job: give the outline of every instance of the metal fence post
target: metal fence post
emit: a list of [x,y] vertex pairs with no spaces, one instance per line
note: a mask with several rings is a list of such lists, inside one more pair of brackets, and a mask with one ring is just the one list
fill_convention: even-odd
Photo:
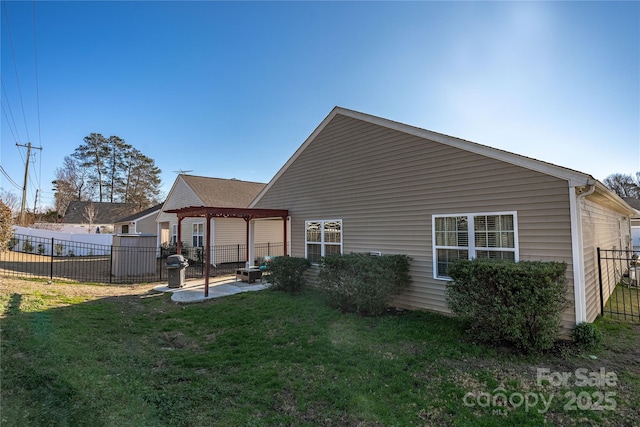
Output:
[[113,245],[111,245],[110,248],[110,254],[109,273],[108,271],[109,277],[109,283],[112,284],[113,276],[111,273],[112,273],[113,269]]
[[53,281],[53,277],[54,259],[54,239],[52,236],[51,241],[51,253],[50,272],[50,280],[51,282]]
[[601,263],[601,250],[599,246],[597,249],[598,275],[599,279],[600,303],[601,311],[601,315],[604,316],[604,311],[603,290],[602,272]]

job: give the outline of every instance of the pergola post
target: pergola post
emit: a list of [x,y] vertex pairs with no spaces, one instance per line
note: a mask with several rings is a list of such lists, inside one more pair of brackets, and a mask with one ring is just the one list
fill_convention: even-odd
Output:
[[206,225],[205,248],[205,298],[208,297],[209,293],[210,266],[210,253],[211,252],[210,241],[211,235],[210,230],[210,226],[212,217],[209,213],[206,216]]
[[248,222],[247,249],[248,247],[247,254],[247,267],[253,266],[255,257],[255,224],[256,226],[255,220],[250,220]]
[[181,253],[181,223],[184,218],[179,216],[178,215],[177,235],[177,243],[176,241],[177,247],[177,254],[180,255]]
[[287,234],[288,222],[288,218],[289,217],[286,216],[282,217],[283,221],[283,254],[284,256],[288,256],[287,245]]

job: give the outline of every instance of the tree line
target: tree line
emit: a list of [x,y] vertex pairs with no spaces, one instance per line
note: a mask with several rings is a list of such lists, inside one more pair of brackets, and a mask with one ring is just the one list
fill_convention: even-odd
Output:
[[160,169],[156,166],[154,160],[146,155],[118,136],[105,137],[97,132],[83,138],[83,143],[77,147],[71,155],[65,156],[62,166],[56,169],[56,180],[52,181],[55,201],[55,208],[59,215],[64,215],[67,207],[71,201],[90,201],[120,203],[135,203],[145,208],[158,203],[161,191]]
[[603,182],[608,188],[622,198],[629,198],[640,199],[640,172],[636,172],[634,176],[628,174],[614,173],[605,178]]

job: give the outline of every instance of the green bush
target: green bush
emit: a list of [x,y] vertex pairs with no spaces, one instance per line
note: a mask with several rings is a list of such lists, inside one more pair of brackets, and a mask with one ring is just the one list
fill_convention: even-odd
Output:
[[0,252],[4,251],[5,249],[12,250],[15,244],[11,245],[13,232],[12,223],[12,214],[10,208],[7,206],[0,199]]
[[14,250],[14,249],[19,242],[19,239],[15,237],[11,237],[8,242],[7,247],[7,249],[11,251]]
[[268,276],[268,282],[272,285],[272,289],[281,290],[292,293],[299,291],[305,283],[304,273],[311,265],[309,260],[302,258],[283,256],[275,257],[267,264],[266,272]]
[[572,333],[572,337],[573,337],[576,343],[588,349],[595,348],[599,347],[602,344],[603,338],[602,332],[598,329],[596,325],[592,323],[582,322],[575,327]]
[[28,239],[26,239],[23,243],[23,251],[29,253],[31,253],[34,249],[34,248],[30,240]]
[[64,245],[62,244],[55,244],[54,246],[55,252],[57,256],[61,256],[63,252],[64,248]]
[[318,278],[319,286],[325,294],[329,304],[345,312],[355,312],[361,315],[374,316],[383,314],[392,298],[406,289],[411,282],[409,271],[410,257],[403,255],[372,256],[365,254],[351,253],[353,254],[327,256],[322,259]]
[[567,285],[565,277],[566,263],[552,262],[522,262],[518,263],[483,259],[457,261],[449,266],[449,274],[453,280],[447,287],[447,303],[452,312],[469,322],[469,334],[480,341],[508,343],[526,351],[538,351],[549,349],[553,344],[559,330],[562,311],[566,306]]

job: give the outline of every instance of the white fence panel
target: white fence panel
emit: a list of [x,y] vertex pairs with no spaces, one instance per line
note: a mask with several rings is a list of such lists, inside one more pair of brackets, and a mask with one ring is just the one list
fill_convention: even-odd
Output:
[[34,252],[44,255],[51,255],[51,238],[55,239],[57,245],[67,245],[71,247],[67,248],[54,248],[55,255],[93,256],[104,255],[109,255],[113,239],[113,235],[109,234],[69,233],[40,229],[36,229],[18,226],[13,226],[14,233],[19,239],[13,249],[15,251],[23,251],[26,235],[43,244],[43,252],[37,252],[37,248],[34,248]]

